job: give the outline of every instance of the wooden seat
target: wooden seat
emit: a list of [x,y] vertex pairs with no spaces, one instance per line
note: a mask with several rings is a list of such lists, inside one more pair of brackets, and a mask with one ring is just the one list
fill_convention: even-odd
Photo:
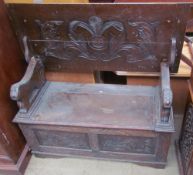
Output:
[[[27,123],[31,122],[35,124],[42,123],[47,124],[51,123],[55,123],[55,125],[72,126],[76,126],[106,128],[138,129],[141,130],[155,130],[156,121],[159,120],[159,106],[160,102],[159,93],[159,87],[147,87],[125,86],[96,84],[81,84],[69,83],[51,82],[47,82],[48,86],[45,91],[43,96],[41,98],[41,92],[37,99],[39,99],[37,103],[35,102],[28,114],[22,114],[25,115],[29,115]],[[22,118],[21,122],[26,122]],[[34,107],[36,110],[34,111]]]
[[[182,3],[148,3],[98,4],[53,4],[39,5],[9,4],[8,9],[19,40],[24,52],[25,58],[29,65],[22,80],[11,87],[11,99],[18,101],[19,111],[14,120],[20,127],[34,154],[42,156],[52,156],[56,157],[69,156],[81,156],[134,162],[139,164],[162,168],[166,165],[171,134],[174,130],[172,104],[172,92],[170,86],[170,71],[174,73],[178,71],[186,24],[188,18],[190,4]],[[52,72],[72,72],[81,73],[85,72],[93,74],[103,71],[156,72],[160,74],[160,85],[155,87],[149,86],[138,86],[77,83],[57,82],[50,82],[45,79],[45,71]]]

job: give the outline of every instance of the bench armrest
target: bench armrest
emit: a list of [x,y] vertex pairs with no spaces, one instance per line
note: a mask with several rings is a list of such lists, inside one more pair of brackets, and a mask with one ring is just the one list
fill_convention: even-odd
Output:
[[173,97],[172,92],[170,85],[170,76],[169,65],[166,63],[161,63],[161,88],[160,92],[161,98],[161,102],[160,106],[161,112],[161,122],[168,122],[169,120],[169,119],[171,112],[172,101]]
[[10,95],[13,100],[17,101],[17,103],[19,107],[19,112],[24,113],[26,113],[27,112],[34,101],[38,93],[45,82],[44,69],[44,67],[40,59],[32,57],[30,61],[24,76],[20,81],[16,83],[11,86]]

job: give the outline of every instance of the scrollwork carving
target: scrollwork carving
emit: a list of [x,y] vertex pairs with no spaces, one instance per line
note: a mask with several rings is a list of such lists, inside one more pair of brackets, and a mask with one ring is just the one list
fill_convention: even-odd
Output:
[[59,26],[61,26],[63,22],[64,21],[50,21],[42,22],[39,20],[35,20],[35,21],[38,25],[40,27],[41,33],[40,31],[41,37],[41,39],[46,40],[56,40],[61,39],[59,33],[58,28],[59,30]]
[[111,21],[103,22],[102,19],[96,16],[92,16],[91,18],[90,16],[88,23],[80,21],[72,21],[70,24],[69,28],[70,34],[69,34],[71,39],[72,37],[76,40],[82,38],[78,38],[78,36],[76,30],[78,27],[82,28],[91,34],[90,42],[89,40],[88,42],[89,47],[95,50],[103,50],[107,48],[108,41],[107,40],[103,35],[108,29],[113,28],[117,31],[119,32],[123,32],[125,30],[123,25],[121,22],[115,21]]
[[[41,37],[45,43],[44,48],[44,55],[49,57],[53,57],[58,59],[69,60],[74,58],[78,58],[88,60],[93,60],[110,61],[119,58],[126,58],[128,63],[133,63],[149,59],[154,60],[156,59],[154,55],[154,49],[150,47],[155,39],[155,28],[154,24],[143,21],[131,22],[130,20],[127,24],[127,28],[122,22],[115,20],[110,20],[104,21],[99,17],[93,16],[88,19],[87,23],[84,21],[74,20],[69,23],[69,32],[68,34],[69,40],[65,41],[61,39],[59,31],[62,31],[64,21],[49,21],[43,22],[36,20],[40,28],[41,33]],[[134,42],[130,41],[127,36],[132,36],[130,35],[134,35]],[[133,33],[128,33],[128,28],[132,28]]]

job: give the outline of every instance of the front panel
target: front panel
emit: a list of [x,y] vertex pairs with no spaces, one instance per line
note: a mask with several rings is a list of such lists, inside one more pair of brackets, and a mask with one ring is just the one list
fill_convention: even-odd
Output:
[[[160,151],[166,146],[165,144],[167,141],[167,135],[163,136],[166,140],[160,140],[160,135],[163,133],[157,133],[152,131],[136,130],[101,129],[99,128],[65,127],[59,126],[33,125],[19,124],[34,153],[44,155],[50,155],[58,157],[70,155],[70,156],[93,157],[101,158],[106,159],[128,161],[145,163],[157,161],[157,165],[165,165],[166,158],[162,155],[166,155]],[[159,143],[162,142],[162,144]]]

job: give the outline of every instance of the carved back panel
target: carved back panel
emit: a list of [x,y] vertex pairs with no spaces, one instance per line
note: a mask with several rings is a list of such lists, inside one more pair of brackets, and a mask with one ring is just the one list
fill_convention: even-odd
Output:
[[[42,5],[38,4],[31,5],[13,4],[9,4],[8,6],[12,22],[27,60],[32,56],[37,56],[44,60],[46,69],[50,71],[64,71],[85,72],[97,70],[152,72],[156,72],[160,71],[160,61],[170,62],[171,72],[176,72],[178,68],[183,41],[186,23],[189,13],[189,4],[59,4],[46,4]],[[175,60],[170,60],[172,37],[174,44],[176,40],[176,52],[174,46]]]

